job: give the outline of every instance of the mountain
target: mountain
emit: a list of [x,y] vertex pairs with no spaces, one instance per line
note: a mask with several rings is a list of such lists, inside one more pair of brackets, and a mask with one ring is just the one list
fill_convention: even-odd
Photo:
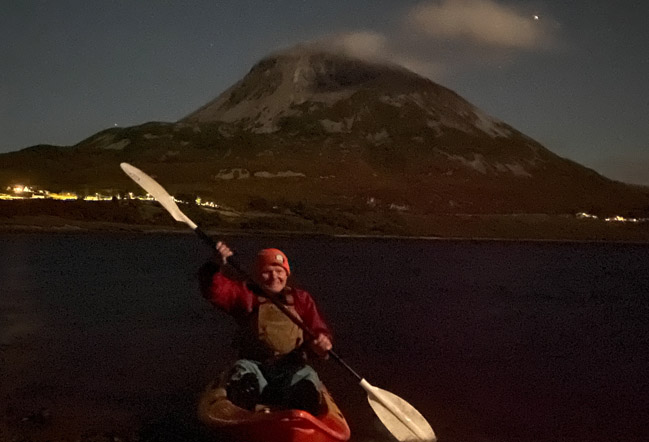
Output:
[[268,56],[254,65],[247,75],[210,102],[175,123],[152,122],[130,128],[110,128],[69,147],[37,146],[0,156],[0,184],[20,180],[62,188],[87,189],[129,189],[133,186],[117,167],[120,161],[130,162],[153,174],[171,191],[195,194],[240,208],[253,206],[274,207],[304,205],[336,207],[346,210],[384,210],[421,215],[451,213],[513,214],[520,213],[573,214],[583,211],[601,214],[627,214],[649,209],[648,191],[608,179],[596,172],[557,155],[504,122],[486,114],[454,92],[403,67],[346,56],[311,45],[303,45]]

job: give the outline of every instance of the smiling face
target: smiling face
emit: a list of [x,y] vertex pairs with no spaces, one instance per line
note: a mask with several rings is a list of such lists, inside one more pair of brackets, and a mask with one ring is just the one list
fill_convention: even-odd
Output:
[[281,265],[270,264],[262,267],[259,272],[258,277],[258,284],[264,291],[270,294],[278,294],[285,288],[288,275],[286,271]]

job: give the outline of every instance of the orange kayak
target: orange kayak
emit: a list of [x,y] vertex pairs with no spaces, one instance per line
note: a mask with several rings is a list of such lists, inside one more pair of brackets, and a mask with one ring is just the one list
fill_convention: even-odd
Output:
[[224,435],[236,441],[245,442],[339,442],[349,441],[350,436],[350,430],[344,417],[326,388],[322,388],[323,402],[320,413],[316,416],[302,410],[288,409],[272,409],[259,405],[255,411],[251,411],[240,408],[228,400],[225,389],[217,385],[209,386],[199,399],[198,412],[199,419],[207,426],[219,434]]

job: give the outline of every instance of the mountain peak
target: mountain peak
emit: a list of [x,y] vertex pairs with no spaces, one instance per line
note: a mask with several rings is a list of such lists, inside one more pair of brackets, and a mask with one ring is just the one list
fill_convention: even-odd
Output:
[[400,66],[380,61],[354,57],[315,43],[299,45],[267,56],[254,65],[245,77],[224,92],[215,99],[181,120],[186,123],[219,121],[240,124],[246,129],[259,133],[275,132],[280,129],[282,118],[304,115],[310,106],[303,106],[309,102],[317,108],[328,107],[347,99],[361,91],[371,91],[376,97],[380,95],[386,97],[418,92],[425,89],[436,88],[437,94],[442,93],[452,96],[454,100],[460,99],[456,94]]
[[271,63],[285,63],[298,70],[297,74],[307,74],[304,79],[310,81],[315,90],[333,88],[343,88],[361,85],[370,81],[395,75],[409,78],[410,80],[429,81],[403,67],[387,61],[378,59],[353,55],[342,48],[328,46],[322,43],[315,42],[301,44],[273,53],[259,62],[253,69],[260,65],[265,66]]

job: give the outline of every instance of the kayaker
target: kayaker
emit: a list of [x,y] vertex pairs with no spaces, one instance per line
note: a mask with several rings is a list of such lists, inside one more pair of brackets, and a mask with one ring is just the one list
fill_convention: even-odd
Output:
[[[214,260],[200,268],[202,295],[218,308],[234,317],[240,330],[237,342],[240,360],[236,361],[229,373],[226,387],[228,398],[236,405],[251,410],[259,403],[277,405],[293,409],[303,409],[317,416],[321,399],[320,389],[321,383],[315,370],[305,362],[309,353],[325,358],[332,347],[331,332],[319,313],[309,292],[287,286],[287,279],[291,273],[288,259],[282,251],[273,248],[260,250],[256,256],[253,274],[254,284],[244,281],[226,262],[233,253],[225,243],[218,241]],[[270,296],[281,301],[291,312],[297,315],[314,334],[316,338],[307,342],[302,330],[268,299]],[[253,291],[255,283],[258,288]]]

